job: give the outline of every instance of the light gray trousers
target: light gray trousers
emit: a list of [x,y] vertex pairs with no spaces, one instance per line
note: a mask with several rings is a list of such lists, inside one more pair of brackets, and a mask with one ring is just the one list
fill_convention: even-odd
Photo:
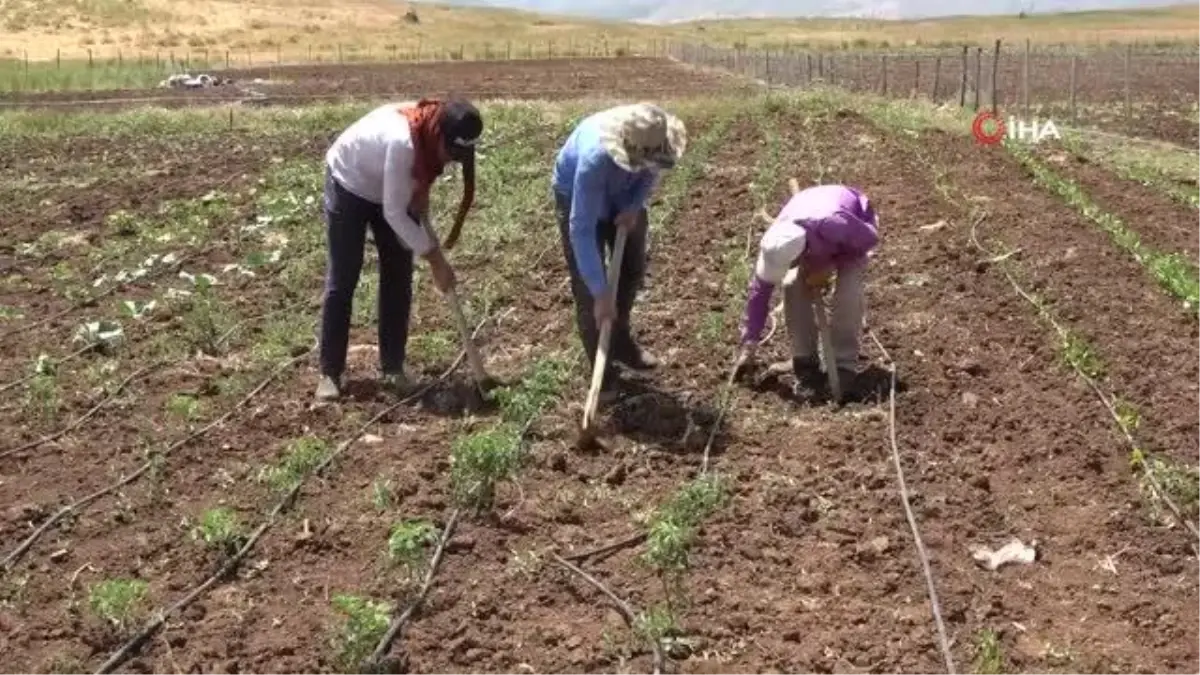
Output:
[[[866,307],[865,296],[865,275],[867,262],[864,258],[862,262],[837,271],[828,322],[834,349],[834,361],[838,369],[855,370],[859,353],[859,346]],[[791,344],[792,358],[818,359],[819,335],[814,313],[815,292],[811,292],[803,281],[806,272],[801,268],[792,284],[784,287],[784,312]]]

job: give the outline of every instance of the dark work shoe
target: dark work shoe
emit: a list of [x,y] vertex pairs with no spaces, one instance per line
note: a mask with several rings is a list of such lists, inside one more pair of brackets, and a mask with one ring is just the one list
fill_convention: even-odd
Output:
[[809,401],[813,400],[826,389],[826,383],[825,376],[817,360],[810,358],[792,358],[792,366],[795,382],[793,393],[799,399]]

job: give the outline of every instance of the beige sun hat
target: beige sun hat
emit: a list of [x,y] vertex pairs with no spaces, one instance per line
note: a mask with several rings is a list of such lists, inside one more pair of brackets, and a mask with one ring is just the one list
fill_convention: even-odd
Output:
[[636,171],[652,164],[664,168],[672,168],[682,156],[686,148],[686,128],[682,121],[656,105],[648,103],[638,103],[613,107],[599,114],[600,135],[601,143],[613,160],[622,168],[629,171]]

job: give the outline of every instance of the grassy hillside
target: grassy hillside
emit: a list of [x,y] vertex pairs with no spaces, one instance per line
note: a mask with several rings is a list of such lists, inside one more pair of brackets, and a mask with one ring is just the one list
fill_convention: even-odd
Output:
[[1097,12],[1030,17],[967,17],[928,21],[874,21],[846,19],[709,21],[664,25],[644,25],[549,16],[509,10],[417,4],[387,0],[191,0],[0,0],[0,56],[40,58],[84,58],[90,48],[97,58],[134,57],[139,53],[235,52],[234,59],[284,57],[292,61],[310,54],[335,54],[340,44],[345,52],[383,54],[394,50],[411,54],[420,45],[423,52],[464,47],[468,58],[488,44],[502,55],[510,42],[524,50],[532,43],[543,53],[553,40],[555,52],[602,50],[605,41],[612,50],[627,45],[640,50],[656,39],[686,39],[728,44],[803,43],[845,46],[934,44],[967,40],[985,43],[995,38],[1055,43],[1197,40],[1197,11],[1193,5],[1160,10]]

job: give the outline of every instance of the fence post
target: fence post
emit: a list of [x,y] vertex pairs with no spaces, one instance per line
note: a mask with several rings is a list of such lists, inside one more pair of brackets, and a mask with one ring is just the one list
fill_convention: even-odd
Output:
[[813,69],[812,56],[811,52],[806,52],[806,61],[807,67],[805,85],[811,85],[813,77]]
[[61,49],[57,49],[56,52],[56,67],[61,70]]
[[965,107],[966,97],[966,92],[968,65],[968,54],[969,46],[965,44],[962,49],[960,88],[960,107]]
[[887,55],[883,54],[881,57],[881,95],[885,97],[887,96],[888,88],[888,82]]
[[230,54],[229,50],[225,50],[225,67],[227,70],[230,69]]
[[941,57],[939,56],[935,58],[935,69],[932,90],[931,99],[935,104],[938,100],[938,93],[940,77],[940,73]]
[[[90,47],[88,50],[88,57],[89,69],[94,67],[93,55],[93,51]],[[1126,68],[1126,69],[1128,73],[1128,68]]]
[[1076,85],[1077,63],[1077,55],[1072,53],[1071,57],[1069,71],[1069,112],[1071,124],[1075,124],[1076,118]]
[[919,96],[920,88],[920,70],[921,62],[920,57],[914,57],[915,71],[914,80],[914,84],[910,98],[916,98]]
[[765,71],[765,79],[767,84],[768,92],[771,88],[772,82],[771,66],[770,51],[769,48],[764,49]]
[[828,60],[828,77],[829,81],[832,86],[837,86],[835,62],[835,57],[832,53]]
[[1028,121],[1030,114],[1030,94],[1029,90],[1030,68],[1030,39],[1026,37],[1022,74],[1022,81],[1023,115]]
[[974,108],[977,112],[980,108],[980,102],[981,66],[982,48],[977,46],[977,52],[975,74],[974,83],[975,81],[974,94]]
[[997,74],[998,62],[1000,57],[1001,39],[995,41],[994,53],[992,66],[991,81],[992,113],[996,115],[998,108],[998,93]]
[[1131,88],[1131,68],[1132,44],[1126,46],[1126,50],[1124,62],[1124,89],[1125,117],[1127,132],[1132,131],[1132,111]]

